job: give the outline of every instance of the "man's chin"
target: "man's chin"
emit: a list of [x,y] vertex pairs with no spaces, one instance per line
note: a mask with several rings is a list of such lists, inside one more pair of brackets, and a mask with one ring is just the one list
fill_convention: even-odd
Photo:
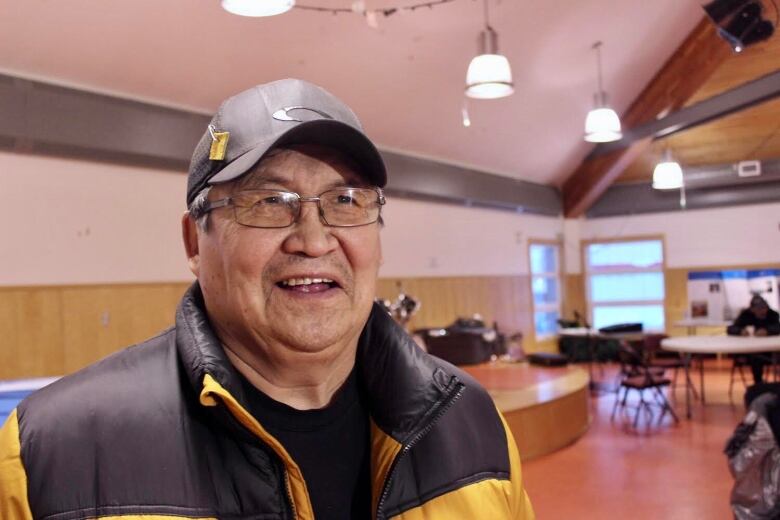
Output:
[[325,353],[329,351],[341,350],[350,344],[350,334],[346,327],[336,327],[333,324],[326,328],[320,328],[316,327],[309,330],[300,330],[293,333],[285,335],[281,339],[289,349],[297,352],[310,354]]
[[277,331],[277,337],[296,350],[308,352],[318,352],[345,341],[350,335],[350,324],[346,318],[353,312],[340,306],[330,308],[316,307],[304,309],[289,309],[285,312],[278,314],[276,319],[271,320],[271,327]]

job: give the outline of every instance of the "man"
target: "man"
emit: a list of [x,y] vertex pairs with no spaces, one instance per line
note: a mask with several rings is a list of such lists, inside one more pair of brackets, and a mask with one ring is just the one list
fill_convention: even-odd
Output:
[[43,389],[21,403],[0,434],[0,515],[3,519],[162,518],[287,519],[475,519],[534,518],[522,485],[518,455],[512,436],[487,394],[467,374],[420,351],[398,325],[372,304],[381,257],[380,234],[385,166],[349,108],[320,88],[299,80],[284,80],[253,88],[228,99],[217,112],[192,157],[182,229],[189,265],[197,280],[180,302],[174,327]]
[[[759,295],[754,295],[751,300],[749,308],[743,309],[732,325],[727,328],[727,334],[746,336],[752,335],[760,337],[770,335],[780,335],[780,315],[775,311],[769,308],[767,301]],[[764,366],[771,363],[772,352],[745,355],[746,360],[750,364],[755,384],[763,383]]]

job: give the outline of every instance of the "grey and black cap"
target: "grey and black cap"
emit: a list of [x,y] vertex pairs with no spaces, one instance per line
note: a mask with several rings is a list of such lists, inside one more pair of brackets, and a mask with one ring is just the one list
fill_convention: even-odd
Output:
[[363,132],[359,120],[348,106],[320,87],[299,79],[284,79],[251,88],[224,101],[204,133],[193,154],[189,170],[187,193],[187,205],[191,203],[199,192],[208,185],[224,182],[240,177],[248,171],[272,149],[292,144],[317,144],[337,149],[355,161],[360,168],[359,172],[369,184],[380,187],[386,185],[386,169],[378,150]]

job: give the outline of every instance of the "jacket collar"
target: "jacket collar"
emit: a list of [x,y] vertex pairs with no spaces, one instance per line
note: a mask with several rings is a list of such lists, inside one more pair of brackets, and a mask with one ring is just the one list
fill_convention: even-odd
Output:
[[375,303],[359,341],[357,362],[362,383],[367,392],[372,417],[379,427],[402,445],[406,445],[410,439],[432,420],[441,403],[456,392],[461,384],[450,365],[423,352],[402,327],[395,322],[380,306]]
[[[449,365],[423,352],[400,326],[393,321],[379,306],[374,305],[360,338],[356,359],[362,387],[366,391],[371,415],[375,422],[384,432],[403,445],[413,436],[425,427],[440,404],[456,391],[460,384]],[[197,280],[185,293],[176,312],[176,338],[179,355],[193,389],[199,396],[203,389],[204,377],[208,374],[213,378],[242,404],[246,403],[241,382],[235,369],[228,359],[209,322],[199,284]]]

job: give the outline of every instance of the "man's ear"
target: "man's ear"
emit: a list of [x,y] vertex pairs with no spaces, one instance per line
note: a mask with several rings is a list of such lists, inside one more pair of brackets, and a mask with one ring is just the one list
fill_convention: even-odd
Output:
[[189,267],[192,273],[197,277],[199,276],[199,259],[198,232],[196,223],[187,210],[183,215],[181,223],[182,231],[182,236]]

